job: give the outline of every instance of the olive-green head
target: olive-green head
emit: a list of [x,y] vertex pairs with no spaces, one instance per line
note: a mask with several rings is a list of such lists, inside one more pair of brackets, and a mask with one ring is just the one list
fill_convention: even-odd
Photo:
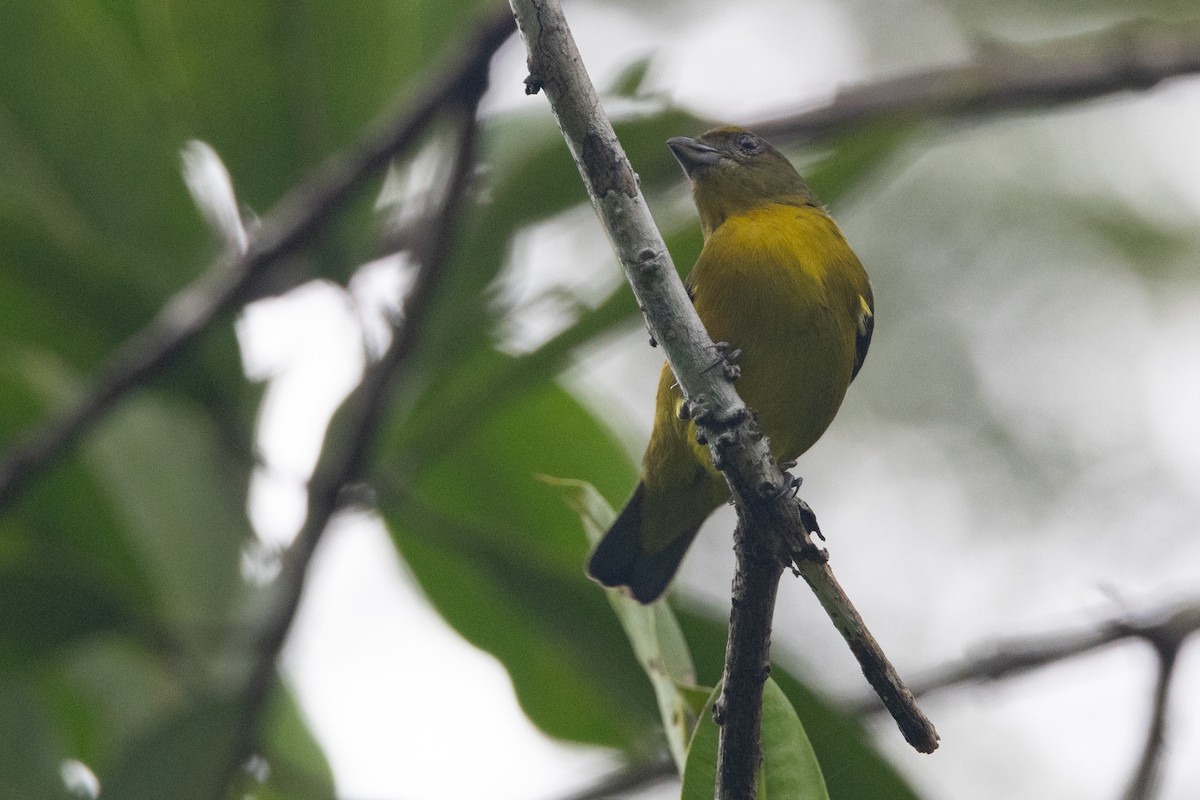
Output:
[[757,135],[736,126],[724,126],[707,131],[698,138],[674,137],[666,142],[690,179],[703,231],[706,237],[727,218],[769,203],[781,203],[795,205],[818,205],[807,184],[787,159],[769,143]]

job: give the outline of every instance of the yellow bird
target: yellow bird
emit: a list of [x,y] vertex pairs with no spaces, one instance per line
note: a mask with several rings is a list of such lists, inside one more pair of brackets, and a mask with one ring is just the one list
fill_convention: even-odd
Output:
[[[792,461],[809,449],[828,428],[866,355],[873,330],[873,299],[868,276],[840,230],[787,159],[765,140],[744,129],[730,126],[713,129],[694,139],[676,136],[667,142],[690,180],[704,238],[703,249],[686,282],[695,308],[713,340],[740,349],[738,395],[753,409],[778,461]],[[684,418],[682,395],[668,366],[664,365],[657,393],[655,421],[638,486],[588,561],[588,574],[603,585],[623,587],[644,604],[662,595],[703,521],[730,496],[724,477],[713,467],[708,449],[697,441],[695,423]]]

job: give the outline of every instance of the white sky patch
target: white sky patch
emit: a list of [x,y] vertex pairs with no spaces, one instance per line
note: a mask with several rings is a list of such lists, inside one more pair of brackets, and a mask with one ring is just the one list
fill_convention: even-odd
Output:
[[362,333],[345,291],[326,282],[312,282],[289,292],[286,296],[258,301],[247,307],[236,324],[247,374],[254,380],[270,379],[260,411],[258,438],[263,465],[253,476],[248,511],[253,525],[266,545],[287,545],[303,522],[306,504],[306,484],[321,449],[328,418],[361,377],[363,358]]

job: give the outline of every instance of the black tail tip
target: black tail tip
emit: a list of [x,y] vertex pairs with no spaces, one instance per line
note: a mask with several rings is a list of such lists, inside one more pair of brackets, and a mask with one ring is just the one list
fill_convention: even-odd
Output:
[[639,483],[633,494],[593,552],[587,566],[587,574],[593,579],[606,586],[619,589],[643,604],[649,604],[662,596],[676,573],[685,553],[698,531],[698,526],[689,531],[681,531],[661,549],[649,552],[644,548],[642,509],[645,487],[643,483]]

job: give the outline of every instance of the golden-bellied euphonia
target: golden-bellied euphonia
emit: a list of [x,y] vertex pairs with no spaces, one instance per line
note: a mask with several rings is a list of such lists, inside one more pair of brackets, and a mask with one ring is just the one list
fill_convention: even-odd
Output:
[[[753,409],[778,461],[792,461],[811,447],[831,424],[849,385],[862,366],[873,331],[873,299],[868,276],[839,229],[788,160],[761,137],[737,127],[719,127],[696,138],[673,137],[668,144],[690,180],[704,238],[703,249],[686,282],[696,310],[712,339],[740,350],[737,389],[744,402]],[[639,484],[589,560],[588,574],[605,585],[626,587],[636,599],[648,603],[662,594],[703,521],[730,496],[723,475],[713,467],[708,448],[697,441],[695,424],[682,415],[683,397],[668,366],[664,365],[658,389],[654,425]]]

